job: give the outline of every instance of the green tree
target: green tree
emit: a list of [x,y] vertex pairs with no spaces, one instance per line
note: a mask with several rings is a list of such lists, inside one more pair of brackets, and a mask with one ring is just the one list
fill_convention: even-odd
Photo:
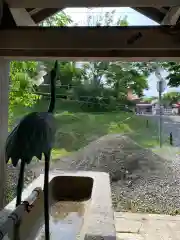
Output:
[[116,11],[114,10],[110,12],[105,12],[100,14],[96,13],[94,15],[92,9],[91,9],[88,16],[87,22],[88,26],[126,26],[128,25],[127,16],[115,18]]
[[173,104],[178,102],[179,100],[180,102],[180,92],[170,92],[163,94],[163,98],[162,96],[163,101],[169,104]]
[[144,97],[143,96],[142,101],[150,103],[154,100],[158,100],[158,97],[154,96],[150,96],[152,97]]
[[144,89],[148,89],[148,85],[146,76],[140,71],[137,70],[139,69],[134,69],[133,67],[133,63],[126,63],[116,62],[110,64],[106,75],[107,79],[107,84],[111,85],[113,88],[115,93],[115,97],[118,99],[122,99],[126,98],[127,94],[128,88],[131,88],[134,92],[136,94],[140,97],[143,96],[143,91]]
[[[76,64],[76,62],[63,61],[59,61],[59,69],[58,78],[60,82],[61,87],[57,87],[57,93],[64,94],[68,94],[69,90],[71,88],[71,84],[72,85],[80,84],[81,81],[82,69],[77,67]],[[70,16],[69,16],[63,11],[60,12],[48,18],[43,22],[42,21],[41,25],[46,26],[66,26],[72,23]],[[48,60],[47,61],[43,61],[42,64],[46,67],[47,71],[50,71],[51,68],[52,70],[53,62]],[[46,77],[47,81],[46,83],[49,83],[49,78],[48,76]],[[41,87],[39,87],[42,89],[45,89]],[[47,90],[48,91],[49,91],[48,87]]]
[[151,62],[145,62],[141,63],[136,63],[135,65],[142,68],[142,72],[143,71],[149,75],[150,73],[154,72],[157,65],[162,68],[168,72],[168,74],[166,78],[168,81],[168,86],[172,87],[176,87],[180,86],[180,64],[176,62],[155,62],[157,63]]
[[[57,89],[57,93],[63,96],[69,96],[75,100],[79,100],[88,104],[93,102],[93,106],[97,109],[97,106],[115,105],[113,102],[127,97],[127,88],[130,86],[137,95],[142,96],[143,90],[148,87],[146,78],[149,73],[149,69],[145,64],[135,63],[113,62],[104,62],[98,61],[81,64],[81,67],[77,67],[77,62],[72,62],[62,61],[58,63],[60,67],[58,76],[60,85]],[[20,65],[16,61],[15,69],[12,73],[14,79],[12,89],[15,89],[14,93],[12,92],[11,101],[14,106],[18,102],[26,106],[32,105],[36,100],[34,97],[34,86],[35,82],[34,80],[36,75],[37,63],[29,62],[28,65],[24,63]],[[128,26],[127,17],[121,18],[115,18],[115,11],[111,11],[100,15],[90,16],[88,19],[90,26],[105,26]],[[63,12],[61,12],[47,19],[40,25],[46,26],[50,26],[54,25],[58,26],[65,25],[72,23],[71,19]],[[42,63],[46,68],[48,72],[52,69],[53,61],[43,61]],[[50,90],[42,86],[39,88],[43,91]],[[48,75],[45,80],[47,84],[49,82]],[[25,95],[27,91],[29,98]],[[16,96],[12,95],[16,93]]]
[[102,85],[102,80],[105,75],[106,71],[108,70],[109,62],[88,62],[90,63],[86,63],[83,65],[84,71],[84,80],[88,81],[88,83],[97,87]]
[[13,116],[14,108],[21,105],[22,106],[31,106],[35,103],[38,98],[34,93],[35,77],[37,74],[37,62],[31,61],[12,61],[10,67],[10,82],[9,103],[9,112],[10,118],[9,117],[10,122]]
[[[75,82],[79,80],[81,77],[82,71],[83,71],[82,69],[77,67],[76,64],[76,62],[58,61],[59,65],[59,70],[58,77],[61,83],[61,85],[71,85]],[[52,61],[46,61],[42,62],[45,67],[46,67],[47,71],[51,71],[49,70],[52,69],[53,63]]]
[[[83,80],[83,84],[79,90],[79,94],[84,95],[84,98],[81,97],[80,99],[85,101],[85,99],[92,102],[92,100],[102,104],[102,99],[104,99],[103,101],[109,104],[111,102],[110,99],[117,99],[119,100],[126,99],[127,95],[127,88],[130,87],[134,90],[134,92],[140,96],[144,95],[143,94],[143,90],[148,88],[147,79],[148,74],[149,76],[149,68],[144,65],[142,69],[142,64],[138,63],[108,62],[88,62],[83,65],[84,73],[82,78]],[[127,17],[123,18],[115,18],[115,11],[107,12],[100,15],[96,14],[94,15],[91,11],[88,20],[88,26],[127,26],[128,24]]]
[[[34,86],[36,85],[36,78],[38,71],[37,67],[38,63],[34,61],[13,61],[11,62],[10,71],[10,84],[9,105],[9,113],[10,117],[9,119],[11,120],[13,116],[14,108],[18,105],[27,106],[31,106],[36,102],[39,97],[35,94],[35,90]],[[72,22],[71,18],[62,11],[48,18],[39,24],[42,26],[64,26],[69,24]],[[52,68],[53,61],[46,61],[47,72],[48,71]]]
[[61,11],[51,16],[43,21],[38,25],[42,26],[66,26],[72,23],[72,19],[63,11]]
[[167,74],[169,75],[165,78],[168,79],[168,85],[171,87],[178,87],[180,84],[180,64],[175,62],[164,62],[163,64],[162,62],[162,66],[165,67],[163,68],[167,70],[169,74]]

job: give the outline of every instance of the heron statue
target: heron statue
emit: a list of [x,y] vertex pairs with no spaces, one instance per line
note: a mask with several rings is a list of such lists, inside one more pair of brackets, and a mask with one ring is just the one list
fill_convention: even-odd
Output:
[[49,228],[49,196],[48,198],[49,190],[49,169],[51,152],[55,134],[55,120],[53,116],[53,112],[55,107],[55,83],[57,78],[58,68],[58,62],[56,61],[53,68],[50,73],[51,89],[51,96],[49,108],[47,112],[33,112],[24,117],[20,122],[13,130],[8,137],[6,143],[6,163],[11,159],[13,166],[16,167],[19,160],[21,160],[19,177],[17,187],[17,192],[16,207],[21,204],[21,198],[24,182],[24,177],[25,165],[30,163],[33,157],[37,157],[41,161],[43,153],[45,160],[44,183],[44,208],[45,230],[45,239],[48,240],[50,239]]

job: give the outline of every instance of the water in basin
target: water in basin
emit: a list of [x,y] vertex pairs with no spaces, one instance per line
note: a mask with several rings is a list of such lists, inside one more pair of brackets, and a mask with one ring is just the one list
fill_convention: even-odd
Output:
[[[57,202],[51,206],[50,211],[50,238],[53,240],[75,240],[79,234],[83,224],[85,212],[87,204],[87,201],[81,202],[65,202],[59,201],[61,202]],[[37,235],[36,240],[41,240],[45,239],[44,232],[44,225],[40,231],[39,231]]]

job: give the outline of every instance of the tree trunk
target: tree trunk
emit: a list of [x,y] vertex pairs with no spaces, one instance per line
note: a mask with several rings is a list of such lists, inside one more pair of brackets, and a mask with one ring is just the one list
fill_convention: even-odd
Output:
[[4,206],[5,202],[5,191],[6,177],[6,173],[5,152],[5,143],[8,132],[8,99],[9,79],[9,61],[6,60],[1,58],[0,61],[0,208],[1,210]]

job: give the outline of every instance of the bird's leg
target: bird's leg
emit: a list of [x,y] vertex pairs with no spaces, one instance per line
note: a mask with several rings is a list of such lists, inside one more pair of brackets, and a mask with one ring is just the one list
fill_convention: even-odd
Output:
[[[25,166],[25,162],[23,158],[21,161],[20,170],[18,182],[17,188],[17,192],[16,207],[20,205],[21,203],[22,192],[24,184],[24,176]],[[15,225],[14,232],[14,240],[18,240],[20,239],[19,232],[20,223],[18,223]]]
[[49,222],[49,172],[50,156],[51,152],[49,150],[48,154],[45,154],[45,166],[44,183],[44,212],[45,228],[45,240],[49,240],[50,239]]
[[21,160],[21,163],[19,176],[17,188],[17,196],[16,203],[16,207],[21,204],[21,200],[22,192],[24,184],[24,177],[25,165],[25,161],[23,160]]

